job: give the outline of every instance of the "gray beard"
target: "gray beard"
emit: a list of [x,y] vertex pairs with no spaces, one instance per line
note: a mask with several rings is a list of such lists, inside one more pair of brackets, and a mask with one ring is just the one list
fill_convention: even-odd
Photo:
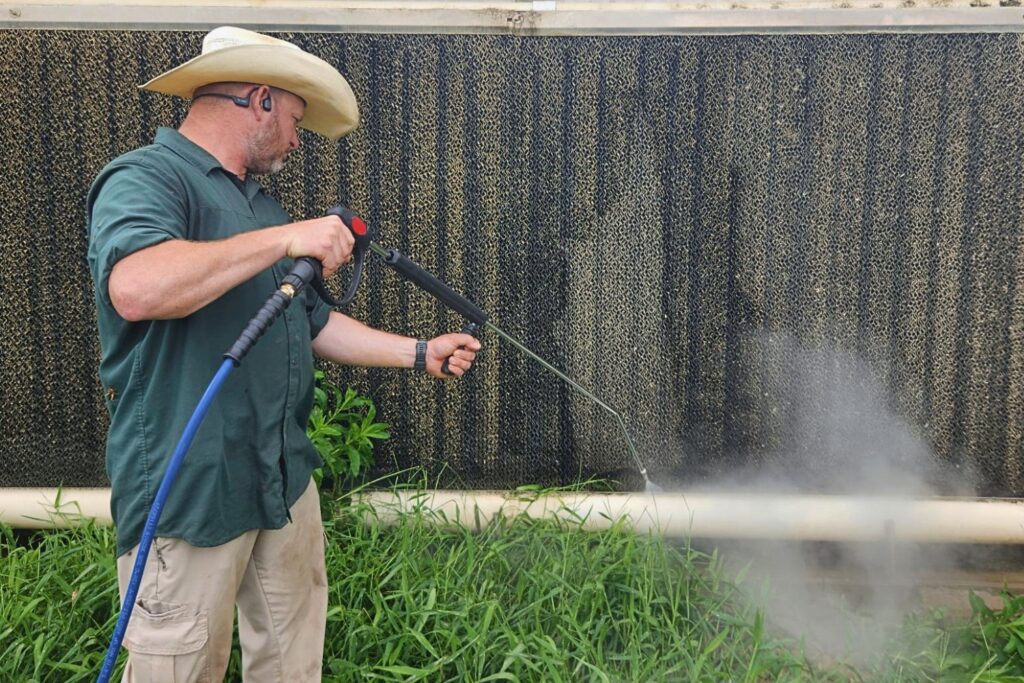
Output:
[[249,160],[247,167],[247,173],[260,174],[274,174],[279,172],[284,168],[287,156],[269,158],[268,150],[270,146],[268,138],[265,134],[259,132],[250,139],[248,146]]
[[286,162],[285,159],[277,158],[268,163],[262,161],[259,165],[249,169],[249,172],[257,174],[275,174],[283,170]]

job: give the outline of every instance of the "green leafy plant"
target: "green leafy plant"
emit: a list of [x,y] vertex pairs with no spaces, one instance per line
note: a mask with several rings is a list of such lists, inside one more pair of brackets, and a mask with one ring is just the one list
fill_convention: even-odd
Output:
[[1000,676],[1000,680],[1024,680],[1024,597],[1015,595],[1004,589],[1000,594],[1003,604],[1002,609],[997,610],[990,608],[980,596],[971,591],[969,597],[972,613],[971,625],[960,629],[960,637],[967,642],[963,648],[963,654],[952,663],[961,665],[964,673],[975,672],[988,668]]
[[331,495],[369,470],[373,463],[373,443],[391,438],[387,423],[376,422],[376,407],[371,399],[361,395],[351,387],[343,389],[326,378],[322,371],[315,371],[314,403],[307,428],[307,434],[324,461],[324,466],[314,472],[314,478],[322,493]]

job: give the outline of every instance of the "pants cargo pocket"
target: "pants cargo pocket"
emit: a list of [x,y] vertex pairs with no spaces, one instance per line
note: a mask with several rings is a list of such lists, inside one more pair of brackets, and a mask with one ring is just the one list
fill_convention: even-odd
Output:
[[207,683],[209,679],[207,658],[208,626],[206,613],[190,605],[183,605],[151,600],[139,600],[134,607],[123,643],[130,654],[125,680],[134,683]]

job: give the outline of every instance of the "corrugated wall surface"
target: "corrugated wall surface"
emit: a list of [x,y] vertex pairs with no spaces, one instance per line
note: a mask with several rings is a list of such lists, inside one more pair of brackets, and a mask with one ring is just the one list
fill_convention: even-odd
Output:
[[[366,215],[385,245],[397,247],[492,312],[494,320],[624,413],[657,480],[699,483],[756,469],[816,490],[869,489],[906,480],[914,469],[942,490],[1024,495],[1024,196],[1022,192],[1024,49],[1018,35],[944,35],[542,38],[304,34],[291,37],[345,72],[361,101],[364,125],[338,147],[307,136],[300,157],[267,184],[297,218],[318,214],[340,199]],[[5,31],[0,42],[0,79],[5,91],[0,259],[4,298],[0,347],[4,393],[0,485],[103,484],[104,419],[95,372],[98,354],[85,252],[84,199],[90,180],[111,157],[150,140],[156,126],[181,121],[183,104],[134,86],[199,52],[201,33]],[[486,350],[468,382],[443,384],[400,371],[330,371],[374,396],[396,437],[378,456],[389,469],[422,462],[446,484],[484,487],[563,482],[631,467],[623,441],[606,415],[489,335]],[[424,337],[462,323],[374,262],[353,313],[373,325]]]

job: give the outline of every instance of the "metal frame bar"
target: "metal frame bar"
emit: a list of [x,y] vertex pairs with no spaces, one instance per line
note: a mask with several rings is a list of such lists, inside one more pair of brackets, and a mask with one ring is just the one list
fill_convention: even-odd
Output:
[[0,3],[0,29],[206,30],[226,23],[261,30],[354,33],[429,33],[543,35],[597,35],[839,33],[1007,32],[1024,33],[1024,10],[1020,6],[1002,7],[855,8],[813,7],[778,9],[763,7],[747,9],[710,8],[667,9],[654,4],[612,3],[587,5],[585,10],[564,2],[560,10],[555,2],[495,2],[489,5],[466,2],[429,3],[395,2],[373,4],[316,0],[269,5],[223,0],[218,3],[146,4],[146,0],[129,3],[50,4],[46,2]]

